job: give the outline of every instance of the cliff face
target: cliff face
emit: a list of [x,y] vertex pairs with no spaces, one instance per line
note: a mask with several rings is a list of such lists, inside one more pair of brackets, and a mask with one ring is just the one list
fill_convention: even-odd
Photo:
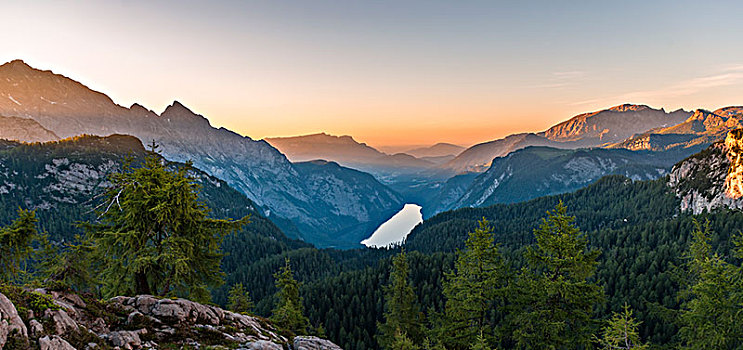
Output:
[[569,120],[554,126],[542,133],[546,138],[556,141],[581,141],[588,145],[595,145],[621,141],[636,133],[659,127],[676,125],[688,118],[691,113],[681,110],[668,113],[664,109],[657,110],[644,105],[638,105],[624,104],[600,111],[578,115]]
[[725,146],[728,150],[727,157],[730,163],[728,173],[725,179],[724,187],[726,196],[734,200],[737,200],[743,197],[743,129],[737,129],[730,132],[725,140]]
[[724,141],[717,142],[705,150],[686,159],[675,166],[670,173],[669,185],[674,188],[676,194],[681,200],[681,211],[690,211],[695,214],[721,207],[738,209],[743,208],[743,160],[743,129],[736,129],[728,133]]
[[200,348],[205,347],[243,349],[320,349],[337,350],[342,349],[328,340],[304,336],[289,339],[264,319],[232,312],[213,306],[204,305],[184,299],[161,299],[146,295],[131,297],[118,297],[105,301],[70,293],[39,289],[32,291],[14,287],[4,287],[12,293],[8,297],[0,292],[0,349],[25,349],[36,348],[54,350],[97,349],[143,349]]

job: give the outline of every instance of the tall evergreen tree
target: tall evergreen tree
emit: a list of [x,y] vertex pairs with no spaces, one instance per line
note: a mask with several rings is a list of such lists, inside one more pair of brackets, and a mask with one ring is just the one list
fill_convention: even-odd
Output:
[[[743,313],[743,271],[741,267],[728,263],[717,254],[713,253],[709,241],[711,235],[708,222],[703,227],[699,222],[694,221],[693,239],[690,245],[687,256],[688,282],[686,287],[682,290],[680,295],[684,301],[681,308],[680,317],[680,329],[679,333],[682,339],[684,349],[739,349],[743,341],[743,324],[740,320]],[[741,246],[743,242],[739,236],[736,241],[738,258],[743,258],[743,251]]]
[[410,269],[406,255],[404,250],[392,259],[392,265],[388,284],[384,288],[385,300],[384,323],[378,324],[378,342],[382,348],[391,348],[391,344],[395,341],[397,333],[402,333],[414,343],[419,343],[424,340],[422,314],[418,305],[415,294],[409,280],[409,273]]
[[186,296],[199,301],[209,300],[208,288],[222,283],[220,243],[224,235],[243,226],[247,221],[247,217],[237,221],[208,219],[209,210],[198,199],[198,184],[189,174],[191,163],[172,168],[155,152],[157,146],[153,144],[152,149],[139,167],[130,161],[124,164],[122,172],[111,174],[112,185],[107,191],[107,201],[99,223],[89,226],[97,247],[96,257],[100,262],[104,296],[145,294]]
[[278,289],[277,296],[278,302],[270,318],[273,323],[280,327],[291,331],[297,334],[306,334],[309,326],[309,319],[304,315],[303,302],[299,292],[300,284],[294,278],[291,268],[289,258],[286,258],[284,266],[279,271],[274,274],[275,284]]
[[484,218],[479,221],[478,226],[474,231],[469,233],[464,249],[457,252],[454,271],[446,274],[443,286],[443,292],[446,300],[443,318],[435,332],[437,338],[441,339],[447,348],[467,349],[481,336],[488,342],[492,342],[495,335],[493,320],[491,312],[500,302],[507,275],[505,264],[494,241],[493,230],[488,221]]
[[0,228],[0,282],[10,282],[17,281],[25,271],[22,267],[31,256],[33,252],[32,243],[37,237],[36,223],[38,222],[34,211],[18,209],[17,213],[18,217],[7,227]]
[[607,325],[602,329],[601,336],[598,342],[601,350],[614,350],[618,349],[625,350],[644,350],[648,348],[648,345],[641,342],[638,330],[640,323],[634,319],[629,305],[625,304],[622,312],[614,312]]
[[515,289],[511,294],[514,298],[515,310],[513,314],[514,337],[518,347],[528,349],[577,349],[590,347],[594,326],[592,319],[592,308],[603,299],[602,289],[594,282],[589,281],[596,269],[599,250],[588,248],[588,238],[573,224],[574,217],[568,216],[566,207],[560,202],[535,231],[536,246],[529,247],[525,253],[529,267],[523,270],[515,285]]

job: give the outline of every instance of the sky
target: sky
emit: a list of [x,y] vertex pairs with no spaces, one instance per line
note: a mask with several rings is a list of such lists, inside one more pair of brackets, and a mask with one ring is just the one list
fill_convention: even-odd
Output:
[[743,6],[742,2],[690,1],[357,1],[353,0],[273,1],[25,1],[3,0],[0,15],[0,62],[22,59],[32,66],[65,75],[109,96],[125,107],[137,102],[159,113],[176,99],[215,124],[257,139],[322,132],[350,136],[374,146],[419,145],[441,142],[469,145],[514,133],[541,131],[576,114],[633,102],[667,110],[717,107],[743,104]]

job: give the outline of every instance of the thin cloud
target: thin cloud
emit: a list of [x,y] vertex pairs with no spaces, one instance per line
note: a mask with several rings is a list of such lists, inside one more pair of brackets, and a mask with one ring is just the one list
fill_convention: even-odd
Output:
[[609,101],[639,101],[653,99],[675,98],[693,95],[708,89],[739,84],[743,82],[743,64],[732,64],[724,67],[714,74],[680,81],[660,89],[655,89],[634,91],[615,96],[608,98],[600,98],[592,99],[570,103],[570,105],[583,105]]
[[565,79],[570,79],[581,78],[587,74],[583,71],[562,71],[560,72],[552,72],[553,76],[558,78]]
[[552,73],[545,83],[529,86],[529,88],[546,89],[556,88],[568,86],[574,84],[583,78],[587,74],[583,71],[559,71]]

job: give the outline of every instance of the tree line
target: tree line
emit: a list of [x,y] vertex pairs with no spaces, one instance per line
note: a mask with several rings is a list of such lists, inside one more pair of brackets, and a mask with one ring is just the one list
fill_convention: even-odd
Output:
[[[600,250],[590,247],[587,237],[574,224],[574,217],[568,216],[564,205],[560,202],[534,232],[536,243],[526,248],[524,255],[528,263],[515,271],[500,252],[495,242],[492,228],[486,218],[479,221],[477,228],[468,234],[464,249],[457,251],[453,270],[445,274],[443,282],[444,308],[440,311],[431,308],[426,315],[413,290],[407,256],[404,250],[392,260],[389,282],[384,287],[384,322],[378,323],[376,336],[381,349],[647,349],[651,345],[639,335],[640,324],[628,303],[605,319],[597,311],[605,299],[604,291],[595,278]],[[657,305],[679,329],[674,341],[664,345],[682,349],[738,349],[743,343],[743,325],[738,320],[743,308],[743,264],[729,262],[709,245],[713,235],[707,220],[703,224],[693,219],[692,239],[683,256],[684,262],[676,271],[681,288],[678,294],[681,303],[678,309],[667,309]],[[743,235],[734,236],[733,257],[743,259]]]

